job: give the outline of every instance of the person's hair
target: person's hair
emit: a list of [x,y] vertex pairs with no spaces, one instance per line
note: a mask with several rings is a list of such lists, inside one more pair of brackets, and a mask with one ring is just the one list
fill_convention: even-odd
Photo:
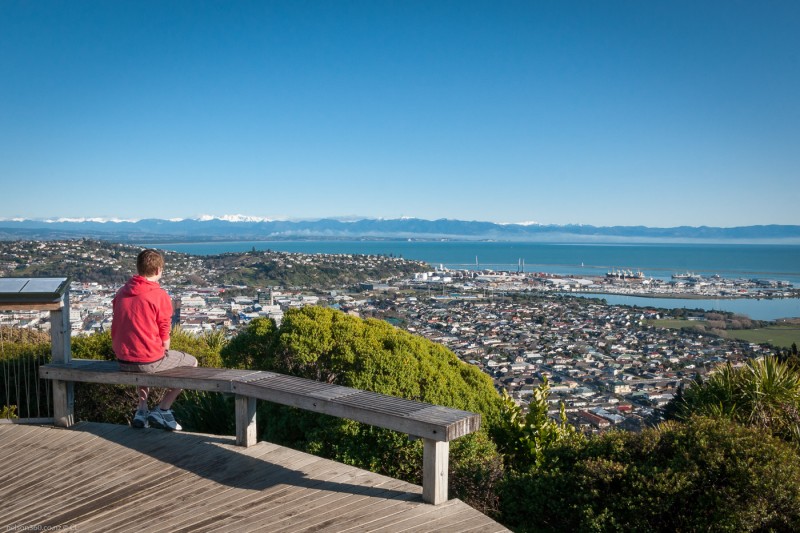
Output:
[[158,251],[151,249],[146,249],[139,253],[137,257],[137,271],[139,275],[146,277],[157,275],[159,268],[163,269],[164,265],[164,260],[162,256]]

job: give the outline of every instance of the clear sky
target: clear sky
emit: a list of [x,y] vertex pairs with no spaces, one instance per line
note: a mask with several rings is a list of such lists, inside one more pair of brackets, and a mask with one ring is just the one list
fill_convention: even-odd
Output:
[[285,219],[340,217],[453,219],[551,224],[728,226],[800,223],[800,3],[796,1],[679,0],[301,1],[1,0],[0,5],[0,218],[96,217],[130,219],[240,214]]

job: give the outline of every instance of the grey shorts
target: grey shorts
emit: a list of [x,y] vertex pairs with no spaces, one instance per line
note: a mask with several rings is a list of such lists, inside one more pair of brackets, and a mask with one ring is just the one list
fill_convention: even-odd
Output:
[[126,372],[155,373],[178,367],[193,367],[197,366],[197,359],[193,356],[184,352],[173,350],[168,350],[163,358],[152,363],[141,364],[118,361],[120,370]]

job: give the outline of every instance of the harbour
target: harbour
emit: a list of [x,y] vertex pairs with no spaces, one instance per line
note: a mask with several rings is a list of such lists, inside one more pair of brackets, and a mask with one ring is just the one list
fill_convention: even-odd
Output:
[[[769,292],[775,287],[800,289],[800,246],[771,244],[562,244],[468,241],[383,241],[375,240],[329,241],[302,240],[298,241],[252,241],[158,244],[163,249],[195,255],[210,255],[272,250],[292,253],[384,255],[424,261],[435,268],[462,271],[499,272],[566,280],[589,280],[579,291],[574,287],[566,292],[573,295],[604,298],[610,303],[638,306],[716,310],[745,314],[756,320],[774,320],[790,317],[800,317],[800,299]],[[686,290],[676,291],[676,284],[700,286],[698,293],[688,294]],[[631,286],[605,284],[615,280],[632,282]],[[749,290],[762,290],[748,295]]]
[[744,315],[756,320],[763,320],[770,321],[791,318],[800,317],[800,299],[796,298],[755,299],[740,298],[736,299],[716,298],[673,298],[591,293],[571,293],[570,296],[603,299],[610,305],[623,305],[644,308],[681,309],[701,309],[707,311],[721,311]]
[[152,245],[163,249],[195,255],[213,255],[226,253],[268,250],[314,254],[345,254],[390,255],[455,269],[539,272],[575,276],[604,276],[613,269],[629,269],[643,272],[650,278],[669,280],[673,275],[689,272],[705,276],[719,275],[728,278],[767,278],[792,282],[796,286],[800,285],[800,245],[764,244],[599,244],[467,241],[348,240],[307,240],[277,241],[228,241],[160,244]]

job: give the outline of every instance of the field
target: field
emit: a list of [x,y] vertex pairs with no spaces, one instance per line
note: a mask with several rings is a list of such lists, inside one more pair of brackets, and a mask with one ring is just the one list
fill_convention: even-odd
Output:
[[725,335],[728,338],[739,339],[758,344],[763,343],[769,343],[775,346],[786,348],[790,348],[792,344],[800,345],[800,327],[796,326],[769,326],[771,327],[742,330],[726,330]]
[[650,324],[656,327],[660,327],[664,328],[673,329],[689,328],[694,327],[698,325],[702,325],[703,322],[694,321],[690,321],[685,319],[663,319],[659,320],[652,320],[646,321]]
[[[768,343],[778,347],[786,348],[790,348],[793,343],[800,346],[800,325],[796,324],[786,324],[784,325],[777,325],[761,328],[734,330],[725,330],[724,335],[726,338],[743,340],[749,342],[759,344],[764,343]],[[689,328],[703,325],[703,322],[673,319],[649,321],[651,324],[657,327],[663,327],[672,329]]]

